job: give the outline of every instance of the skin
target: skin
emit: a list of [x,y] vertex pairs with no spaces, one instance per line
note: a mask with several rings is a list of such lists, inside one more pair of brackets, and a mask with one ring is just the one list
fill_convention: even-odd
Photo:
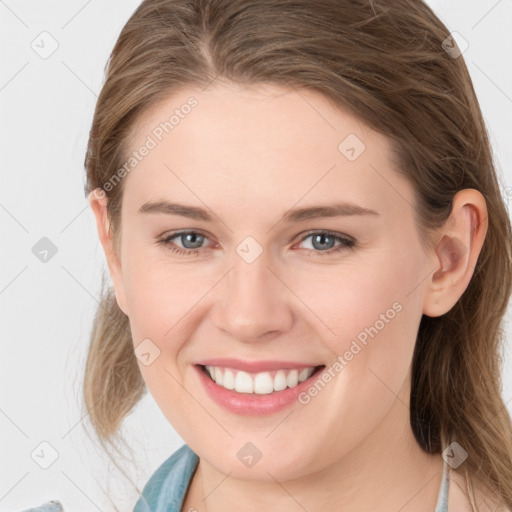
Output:
[[[484,198],[477,190],[465,189],[455,195],[451,217],[435,235],[436,250],[423,250],[414,220],[413,187],[391,167],[388,140],[312,91],[300,91],[273,85],[243,88],[218,81],[205,90],[189,88],[178,91],[140,116],[129,140],[130,151],[140,147],[154,128],[193,95],[199,103],[125,178],[122,209],[120,255],[113,250],[105,200],[92,192],[89,196],[120,308],[129,316],[135,347],[148,337],[161,353],[148,367],[138,362],[143,378],[161,410],[185,442],[201,457],[182,508],[211,512],[234,510],[243,502],[245,512],[265,510],[294,511],[433,511],[441,482],[442,458],[424,453],[414,439],[409,420],[410,367],[421,315],[438,316],[450,310],[468,286],[487,231],[487,212]],[[396,301],[403,307],[307,406],[297,403],[277,414],[257,417],[236,415],[219,407],[206,394],[192,365],[207,357],[233,357],[249,360],[290,360],[331,366],[338,354],[344,354],[358,334],[375,323]],[[377,211],[379,215],[320,218],[288,224],[280,220],[288,209],[336,202],[349,201]],[[173,215],[137,213],[144,202],[167,200],[205,208],[215,217],[212,223]],[[207,236],[197,255],[178,255],[156,241],[176,231],[194,229]],[[330,255],[322,253],[340,242],[313,245],[313,237],[301,239],[312,231],[328,230],[357,239],[355,246]],[[349,161],[337,148],[348,134],[355,134],[367,147],[355,161]],[[249,235],[263,248],[263,253],[249,265],[235,249]],[[264,454],[250,469],[237,459],[237,452],[249,441]],[[184,236],[172,240],[177,247],[194,247]]]

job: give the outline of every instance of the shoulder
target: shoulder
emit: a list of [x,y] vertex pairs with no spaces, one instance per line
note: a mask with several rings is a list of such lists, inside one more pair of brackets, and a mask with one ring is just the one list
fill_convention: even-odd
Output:
[[450,484],[448,500],[448,510],[455,510],[458,512],[475,512],[475,510],[479,512],[510,512],[506,505],[482,487],[473,485],[473,492],[476,509],[472,506],[472,501],[465,475],[452,469],[450,472]]
[[37,507],[24,510],[23,512],[63,512],[64,510],[62,505],[59,501],[55,500],[53,500],[45,503]]
[[183,499],[191,478],[196,468],[200,458],[185,444],[175,452],[159,466],[150,478],[144,487],[140,497],[135,506],[134,512],[144,512],[148,511],[155,512],[159,511],[162,503],[165,502],[172,507],[164,510],[178,510]]

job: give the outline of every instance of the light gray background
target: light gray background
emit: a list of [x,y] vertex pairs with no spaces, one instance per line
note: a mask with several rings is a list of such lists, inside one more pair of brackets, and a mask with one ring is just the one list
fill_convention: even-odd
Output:
[[[90,510],[113,511],[105,494],[107,478],[111,483],[108,493],[121,510],[131,510],[138,497],[84,431],[83,411],[79,407],[80,386],[93,315],[96,310],[101,268],[106,266],[92,215],[83,193],[85,148],[96,99],[102,84],[104,66],[120,30],[140,1],[131,0],[29,1],[0,0],[0,165],[1,169],[0,208],[1,245],[0,296],[2,325],[0,371],[0,457],[1,463],[0,511],[18,511],[54,498],[62,501],[67,512]],[[507,202],[512,202],[512,31],[512,0],[430,0],[430,4],[451,31],[458,31],[470,45],[464,54],[489,129]],[[141,488],[155,468],[183,443],[148,394],[124,424],[122,429],[136,453],[137,470],[132,466],[125,467]],[[58,42],[58,48],[47,60],[40,57],[30,45],[45,30]],[[42,237],[48,237],[59,250],[47,263],[42,263],[32,252],[32,248]],[[511,355],[507,346],[503,397],[512,412]],[[59,456],[47,470],[37,464],[51,461],[52,450],[41,442],[49,443]]]

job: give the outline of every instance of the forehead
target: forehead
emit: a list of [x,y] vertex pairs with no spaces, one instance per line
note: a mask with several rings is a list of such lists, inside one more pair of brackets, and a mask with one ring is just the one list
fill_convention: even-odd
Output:
[[318,92],[269,84],[247,87],[215,83],[204,90],[190,87],[175,92],[145,112],[138,120],[128,140],[128,153],[149,147],[142,158],[138,158],[126,179],[125,195],[141,204],[150,199],[181,198],[197,205],[201,198],[214,204],[227,203],[234,208],[232,214],[252,215],[263,208],[276,208],[281,212],[300,202],[304,206],[322,201],[347,200],[371,208],[378,204],[381,210],[392,210],[399,200],[412,202],[412,189],[392,168],[389,145],[385,137],[370,129],[356,118],[334,105]]

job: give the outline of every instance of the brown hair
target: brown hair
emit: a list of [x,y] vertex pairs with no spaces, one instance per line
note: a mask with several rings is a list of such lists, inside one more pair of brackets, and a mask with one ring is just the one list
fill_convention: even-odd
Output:
[[[413,358],[410,420],[415,437],[425,452],[440,453],[448,440],[455,439],[470,455],[457,471],[465,475],[470,496],[477,483],[512,508],[512,424],[501,395],[503,320],[512,287],[512,230],[500,189],[484,121],[464,59],[445,52],[443,44],[450,32],[422,0],[184,0],[144,0],[124,26],[109,59],[105,82],[96,105],[86,156],[87,192],[104,187],[108,198],[108,214],[117,248],[123,183],[108,189],[104,185],[125,162],[132,128],[143,112],[181,87],[206,86],[218,77],[244,87],[267,83],[314,90],[387,137],[393,150],[396,170],[412,182],[415,191],[417,222],[425,247],[432,247],[431,231],[441,226],[450,214],[453,196],[460,190],[473,187],[485,196],[488,212],[488,231],[471,281],[455,306],[441,317],[422,316]],[[85,372],[84,397],[91,421],[102,443],[117,439],[119,426],[146,390],[135,359],[128,319],[118,307],[112,290],[105,286],[93,329]]]

